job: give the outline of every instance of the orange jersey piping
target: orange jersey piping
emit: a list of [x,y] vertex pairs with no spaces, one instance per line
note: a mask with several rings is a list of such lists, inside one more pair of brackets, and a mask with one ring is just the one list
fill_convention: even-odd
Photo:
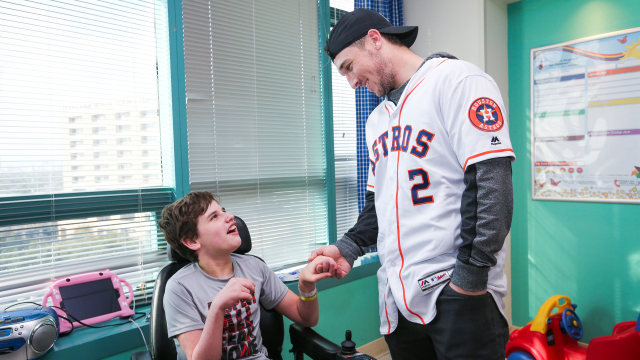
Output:
[[482,156],[487,154],[494,153],[509,151],[514,153],[513,149],[509,149],[511,148],[507,149],[493,150],[480,153],[469,157],[465,162],[463,169],[463,171],[466,171],[466,168],[469,161],[470,160],[474,158]]

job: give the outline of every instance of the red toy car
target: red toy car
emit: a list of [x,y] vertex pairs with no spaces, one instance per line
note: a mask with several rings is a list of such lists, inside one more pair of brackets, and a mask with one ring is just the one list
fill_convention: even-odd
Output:
[[[640,315],[637,321],[630,321],[619,323],[614,327],[612,335],[599,337],[592,339],[588,347],[579,346],[578,341],[582,338],[583,331],[581,322],[575,311],[577,307],[568,297],[561,295],[556,295],[547,300],[540,308],[534,320],[529,323],[523,328],[512,332],[506,348],[507,360],[640,360]],[[554,308],[558,308],[557,313],[551,314]]]

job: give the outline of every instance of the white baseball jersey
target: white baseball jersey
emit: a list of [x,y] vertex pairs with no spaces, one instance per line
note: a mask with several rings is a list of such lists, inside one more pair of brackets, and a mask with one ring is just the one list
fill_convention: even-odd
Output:
[[[474,65],[464,61],[438,58],[427,61],[411,78],[397,105],[385,99],[371,114],[366,125],[366,139],[369,151],[370,163],[367,189],[375,192],[375,205],[379,227],[378,251],[382,266],[378,272],[381,334],[390,334],[397,327],[398,309],[410,321],[423,324],[429,323],[436,315],[435,303],[440,292],[451,277],[461,243],[461,198],[465,187],[463,178],[466,167],[477,162],[498,157],[515,157],[509,138],[505,109],[498,87],[492,78]],[[503,271],[506,246],[496,256],[498,264],[489,270],[488,289],[502,310],[507,289],[507,280]]]

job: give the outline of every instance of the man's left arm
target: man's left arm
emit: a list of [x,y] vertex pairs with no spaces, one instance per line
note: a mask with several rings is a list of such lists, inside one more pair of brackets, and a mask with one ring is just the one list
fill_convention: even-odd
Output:
[[461,229],[462,245],[459,249],[456,265],[452,277],[452,284],[464,290],[471,292],[483,291],[487,289],[489,268],[497,264],[496,254],[502,249],[506,237],[510,229],[513,211],[513,192],[511,162],[511,157],[501,157],[481,161],[468,166],[464,174],[465,189],[462,196],[461,211],[462,222]]

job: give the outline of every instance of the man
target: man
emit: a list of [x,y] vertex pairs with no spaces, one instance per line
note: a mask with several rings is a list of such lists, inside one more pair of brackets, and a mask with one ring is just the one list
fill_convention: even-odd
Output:
[[393,359],[504,359],[509,327],[503,314],[507,280],[503,270],[506,251],[504,241],[511,224],[513,201],[510,163],[516,159],[510,143],[504,105],[498,87],[492,78],[473,65],[446,54],[436,54],[424,60],[409,49],[417,37],[417,27],[394,27],[378,13],[365,9],[358,9],[342,16],[330,34],[325,50],[353,88],[364,86],[384,99],[367,119],[366,136],[370,165],[365,206],[356,223],[336,244],[316,249],[309,260],[321,255],[333,257],[342,270],[338,277],[345,277],[357,257],[363,255],[367,247],[377,243],[381,264],[378,275],[381,328]]

